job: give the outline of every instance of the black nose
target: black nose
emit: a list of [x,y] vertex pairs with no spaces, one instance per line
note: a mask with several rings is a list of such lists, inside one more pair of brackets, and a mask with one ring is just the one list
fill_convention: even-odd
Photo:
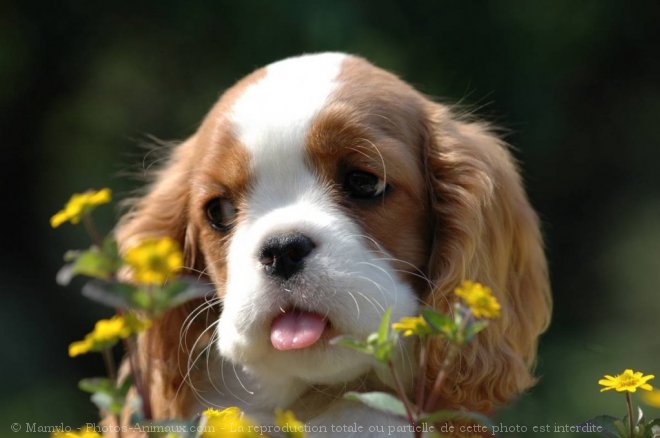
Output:
[[302,269],[304,265],[304,260],[316,246],[310,238],[300,233],[295,233],[276,236],[269,238],[264,244],[258,256],[260,262],[264,267],[265,272],[271,276],[279,277],[284,280],[288,279]]

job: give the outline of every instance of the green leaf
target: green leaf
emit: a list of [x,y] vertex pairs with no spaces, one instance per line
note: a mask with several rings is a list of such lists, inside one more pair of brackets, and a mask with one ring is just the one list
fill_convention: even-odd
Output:
[[99,410],[104,411],[109,411],[114,413],[114,410],[113,410],[115,403],[114,397],[110,394],[105,392],[97,392],[92,394],[91,401],[97,406]]
[[136,292],[137,288],[131,285],[122,283],[96,279],[85,284],[82,289],[82,295],[92,300],[114,308],[128,309],[133,308],[143,309],[143,307],[135,304],[133,298]]
[[[109,279],[114,273],[118,267],[113,265],[112,261],[106,258],[103,253],[99,251],[97,247],[93,247],[89,250],[76,253],[75,258],[72,263],[64,266],[58,273],[55,280],[61,285],[68,285],[74,276],[78,275],[83,275],[95,278]],[[69,257],[71,257],[71,253],[68,253]]]
[[390,322],[392,310],[390,307],[384,313],[381,320],[378,332],[378,341],[382,343],[382,342],[386,342],[389,338],[390,328]]
[[426,415],[419,419],[421,421],[431,423],[437,423],[456,420],[465,420],[493,428],[492,427],[493,425],[490,419],[482,414],[468,411],[445,410],[441,410]]
[[152,314],[159,315],[188,301],[199,298],[211,296],[215,295],[215,287],[207,282],[201,282],[195,279],[188,277],[181,277],[160,287],[156,286],[152,288],[151,292],[153,300],[148,304],[149,310]]
[[489,322],[485,320],[481,321],[475,321],[469,324],[465,331],[465,341],[468,342],[477,334],[488,326]]
[[124,406],[127,393],[131,385],[130,379],[126,379],[119,388],[114,386],[113,382],[109,379],[105,378],[88,378],[82,379],[79,383],[79,388],[84,391],[92,394],[91,397],[92,402],[101,410],[111,412],[115,414],[119,414]]
[[651,437],[654,438],[660,438],[660,419],[657,419],[652,422],[648,424],[652,424],[651,429]]
[[378,345],[375,349],[373,354],[376,360],[384,364],[386,364],[390,359],[395,346],[395,341],[389,341]]
[[435,334],[442,334],[450,340],[454,340],[458,329],[457,325],[453,319],[449,316],[438,312],[432,309],[426,308],[421,311],[422,316],[433,330]]
[[132,386],[133,382],[132,376],[128,375],[122,382],[120,386],[117,389],[117,393],[122,396],[125,397]]
[[151,310],[153,306],[151,297],[150,293],[146,290],[142,288],[136,288],[133,292],[130,298],[131,306],[138,309],[147,310]]
[[370,353],[381,363],[387,363],[389,360],[396,344],[397,337],[393,336],[390,328],[391,308],[388,308],[383,315],[377,333],[373,333],[367,337],[367,345]]
[[617,429],[620,437],[631,437],[629,430],[628,420],[628,416],[627,414],[620,420],[616,420],[618,421],[614,423],[614,425]]
[[343,397],[348,400],[358,401],[373,409],[393,415],[402,417],[406,417],[406,410],[403,402],[396,397],[388,393],[380,392],[370,392],[366,393],[348,392]]
[[134,425],[140,423],[144,422],[144,416],[143,405],[142,400],[139,394],[135,394],[127,400],[126,405],[128,410],[131,414],[129,419],[130,423]]
[[367,342],[356,339],[350,336],[341,336],[333,338],[330,342],[331,344],[353,349],[354,350],[362,352],[366,354],[373,354],[373,349]]
[[171,307],[177,306],[193,299],[208,297],[212,297],[216,291],[215,286],[207,282],[203,282],[193,278],[187,277],[180,277],[174,282],[170,283],[165,287],[164,292],[170,299],[169,303]]
[[79,274],[97,278],[108,279],[114,271],[111,261],[106,258],[103,253],[94,247],[91,249],[81,253],[79,255],[73,263],[73,273],[79,276]]
[[144,286],[135,286],[130,284],[98,279],[92,280],[83,286],[82,294],[90,299],[114,308],[142,310],[157,316],[172,308],[180,305],[190,300],[211,295],[216,292],[212,285],[185,278],[174,281],[162,287],[153,285],[150,289]]
[[116,242],[111,238],[106,238],[101,248],[94,246],[87,250],[83,251],[68,251],[64,257],[65,261],[71,262],[60,269],[56,277],[57,283],[64,286],[68,285],[74,276],[81,275],[107,280],[113,277],[122,264],[121,259],[119,256]]
[[602,427],[602,434],[608,437],[615,438],[624,438],[629,436],[627,429],[621,419],[607,415],[601,415],[588,420],[579,426],[592,425]]
[[91,393],[100,392],[112,392],[114,389],[114,387],[111,380],[107,378],[87,378],[80,380],[78,385],[81,390],[85,392]]
[[102,251],[108,259],[114,259],[117,264],[121,265],[121,258],[119,252],[118,246],[116,240],[111,236],[107,236],[102,243]]

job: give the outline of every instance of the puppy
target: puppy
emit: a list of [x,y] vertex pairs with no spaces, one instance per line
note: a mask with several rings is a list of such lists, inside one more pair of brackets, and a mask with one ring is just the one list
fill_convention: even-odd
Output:
[[[449,311],[453,290],[464,278],[490,285],[502,307],[501,315],[456,360],[446,382],[440,408],[462,408],[488,413],[532,385],[538,335],[548,326],[551,304],[548,276],[538,220],[525,195],[515,164],[506,146],[482,123],[460,119],[395,76],[358,57],[339,53],[323,53],[285,59],[255,71],[224,92],[194,135],[176,147],[145,193],[135,201],[115,232],[123,249],[147,237],[170,236],[184,247],[186,269],[215,285],[217,301],[192,303],[170,312],[141,339],[142,355],[154,361],[151,388],[155,418],[192,416],[206,406],[238,405],[263,422],[275,407],[291,408],[309,425],[396,422],[375,411],[341,399],[344,390],[392,389],[391,379],[369,356],[328,343],[336,335],[363,337],[376,330],[384,310],[391,307],[393,321],[418,313],[422,305]],[[446,344],[440,338],[432,345],[427,376],[414,376],[416,354],[414,345],[400,345],[395,365],[409,390],[415,377],[431,381],[441,365]]]

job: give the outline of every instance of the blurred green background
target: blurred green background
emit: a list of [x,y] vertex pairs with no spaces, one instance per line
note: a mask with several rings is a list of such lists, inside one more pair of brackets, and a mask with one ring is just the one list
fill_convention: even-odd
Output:
[[[624,414],[623,396],[600,392],[596,381],[604,374],[634,368],[660,376],[660,9],[658,1],[378,1],[237,1],[193,2],[155,1],[130,2],[18,1],[0,4],[0,120],[3,200],[0,276],[3,298],[0,308],[1,346],[0,436],[20,436],[9,431],[11,422],[74,425],[96,420],[94,408],[76,388],[78,378],[102,373],[100,357],[67,358],[67,344],[90,330],[94,320],[109,313],[79,296],[80,282],[66,289],[56,286],[53,279],[66,249],[88,245],[81,230],[67,225],[52,231],[47,220],[74,192],[109,185],[120,198],[140,184],[126,172],[140,172],[154,161],[140,146],[151,135],[164,139],[183,139],[192,132],[223,89],[253,69],[280,58],[304,52],[339,50],[362,55],[444,102],[465,104],[507,130],[506,139],[515,146],[530,196],[543,221],[556,305],[553,324],[540,343],[539,386],[499,413],[496,423],[515,425],[576,424],[599,413]],[[106,206],[99,210],[100,227],[109,230],[118,212]],[[531,432],[504,436],[539,436]]]

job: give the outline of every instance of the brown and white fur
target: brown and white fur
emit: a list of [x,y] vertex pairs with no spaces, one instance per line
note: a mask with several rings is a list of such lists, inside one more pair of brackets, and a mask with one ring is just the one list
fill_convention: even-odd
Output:
[[[551,304],[547,270],[538,220],[526,197],[516,165],[507,148],[483,123],[460,119],[447,107],[432,101],[400,79],[358,57],[337,53],[324,53],[285,59],[253,72],[223,94],[194,135],[176,147],[143,196],[137,199],[115,232],[123,249],[149,236],[170,236],[185,248],[185,268],[215,285],[219,305],[196,302],[171,311],[140,341],[143,357],[153,359],[152,400],[155,418],[190,416],[207,406],[238,406],[265,422],[275,407],[290,408],[310,424],[353,423],[371,424],[385,421],[382,415],[339,398],[344,389],[390,389],[393,383],[368,356],[327,343],[332,336],[343,334],[363,337],[375,330],[385,309],[391,307],[393,320],[418,313],[421,305],[448,311],[453,299],[451,292],[464,278],[490,285],[502,307],[501,315],[455,360],[439,406],[489,412],[532,385],[538,335],[548,326]],[[280,313],[294,311],[318,313],[327,323],[324,336],[307,348],[278,350],[271,343],[272,324]],[[273,238],[300,235],[313,248],[302,252],[300,269],[290,276],[273,276],[263,249]],[[417,358],[414,345],[400,345],[396,366],[410,389]],[[432,346],[426,378],[430,381],[442,363],[445,344],[440,338]],[[375,195],[366,199],[350,192],[355,186]],[[374,175],[373,185],[364,184],[364,175]]]

